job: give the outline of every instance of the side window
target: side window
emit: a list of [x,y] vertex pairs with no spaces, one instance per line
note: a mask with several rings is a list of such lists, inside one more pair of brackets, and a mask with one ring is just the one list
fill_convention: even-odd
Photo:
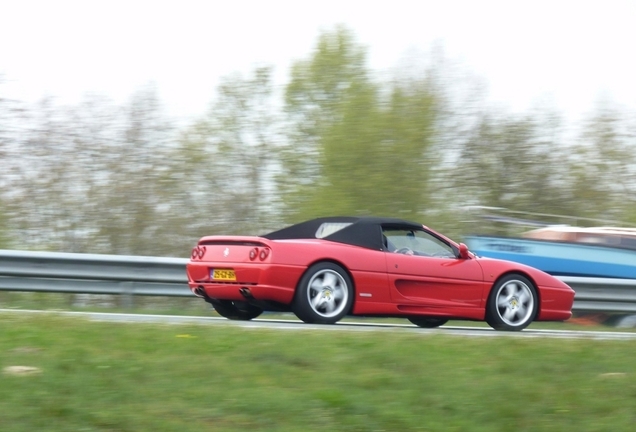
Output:
[[385,244],[386,248],[390,252],[402,253],[411,255],[426,256],[445,257],[454,258],[455,254],[451,246],[428,233],[422,230],[387,229],[383,229],[383,234],[386,239]]

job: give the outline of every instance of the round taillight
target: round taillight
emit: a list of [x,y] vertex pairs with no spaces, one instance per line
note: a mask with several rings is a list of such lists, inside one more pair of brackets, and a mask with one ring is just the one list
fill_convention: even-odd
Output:
[[269,253],[269,249],[263,249],[260,253],[259,257],[261,261],[262,260],[266,259]]
[[250,260],[254,260],[258,255],[258,248],[255,248],[250,251],[249,256]]
[[202,259],[204,255],[206,250],[205,246],[198,246],[192,249],[191,259]]

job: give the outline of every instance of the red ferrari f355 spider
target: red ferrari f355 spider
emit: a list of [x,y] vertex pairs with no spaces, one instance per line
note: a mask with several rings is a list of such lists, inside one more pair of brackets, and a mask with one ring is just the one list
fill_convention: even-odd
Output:
[[535,268],[512,262],[479,257],[470,252],[464,244],[459,244],[423,225],[398,219],[370,217],[329,217],[307,221],[261,236],[210,236],[202,238],[192,252],[187,268],[189,285],[193,293],[211,304],[219,314],[230,319],[251,320],[265,311],[293,311],[303,322],[328,324],[337,322],[346,315],[365,316],[403,317],[421,327],[437,327],[452,319],[485,321],[496,330],[521,330],[534,321],[562,321],[570,318],[575,292],[563,282]]

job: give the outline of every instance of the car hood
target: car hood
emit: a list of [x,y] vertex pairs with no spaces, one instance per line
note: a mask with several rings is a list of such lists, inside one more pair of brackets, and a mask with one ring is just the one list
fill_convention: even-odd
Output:
[[475,257],[481,266],[486,280],[493,280],[497,279],[504,274],[514,272],[519,272],[528,275],[537,285],[558,288],[566,288],[571,289],[568,285],[555,277],[536,268],[520,263],[504,260],[485,257]]

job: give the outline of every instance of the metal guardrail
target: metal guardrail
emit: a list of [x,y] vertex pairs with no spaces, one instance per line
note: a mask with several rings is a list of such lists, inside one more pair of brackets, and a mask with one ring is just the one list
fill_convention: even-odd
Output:
[[11,291],[88,294],[103,294],[122,295],[131,298],[136,295],[153,296],[175,296],[184,297],[193,296],[187,284],[185,269],[188,259],[132,256],[38,252],[0,250],[0,290]]
[[[38,252],[0,250],[0,291],[18,291],[33,292],[122,295],[131,298],[136,295],[186,297],[193,296],[187,285],[185,269],[188,259],[133,256]],[[583,312],[607,312],[636,313],[636,279],[589,278],[575,277],[558,277],[572,287],[576,293],[573,310]]]
[[573,308],[574,311],[581,312],[611,312],[636,313],[636,279],[593,278],[589,277],[575,277],[559,276],[558,278],[574,289],[576,293]]

